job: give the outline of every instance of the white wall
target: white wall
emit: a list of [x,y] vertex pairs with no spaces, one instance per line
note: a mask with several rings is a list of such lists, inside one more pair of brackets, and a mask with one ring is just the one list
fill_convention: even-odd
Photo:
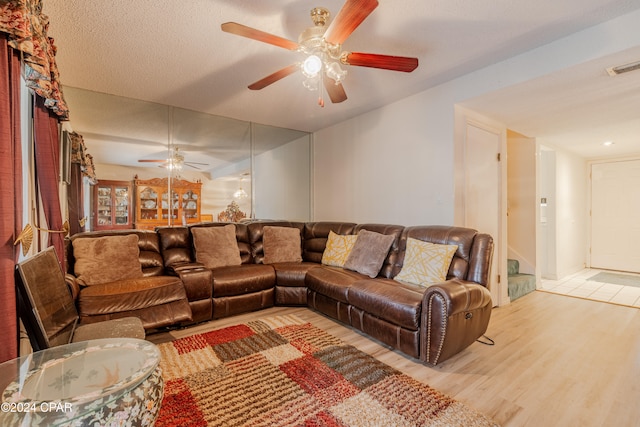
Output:
[[310,205],[311,201],[310,146],[309,136],[305,136],[292,142],[255,156],[254,164],[255,202],[255,217],[259,219],[284,219],[294,221],[309,221],[311,217]]
[[539,206],[539,219],[537,245],[537,267],[541,278],[557,280],[556,232],[556,152],[551,148],[539,144],[538,149],[538,189],[537,198],[546,200],[546,206]]
[[454,224],[454,183],[455,167],[463,167],[454,161],[454,105],[468,99],[538,77],[640,44],[640,32],[636,30],[640,19],[640,11],[636,11],[464,76],[315,133],[314,138],[314,219],[408,224]]
[[394,223],[406,225],[423,224],[451,224],[453,216],[453,147],[451,143],[453,124],[453,108],[450,104],[448,109],[439,108],[445,102],[437,99],[437,89],[406,99],[317,132],[314,136],[315,206],[314,219],[319,220],[337,220],[341,221]]
[[536,257],[536,245],[535,232],[537,220],[537,209],[536,182],[537,176],[536,153],[536,140],[514,132],[508,132],[507,149],[508,174],[507,183],[508,216],[507,220],[508,258],[518,260],[520,264],[520,273],[535,274],[537,262]]
[[576,272],[584,268],[586,264],[588,230],[589,226],[587,197],[588,193],[588,174],[587,161],[583,158],[561,150],[556,150],[556,266],[558,279]]
[[[589,188],[588,163],[586,159],[572,153],[554,147],[543,141],[539,151],[540,159],[540,189],[539,196],[547,198],[548,206],[540,208],[540,223],[539,243],[540,271],[543,278],[556,280],[579,271],[587,266],[589,218],[588,196]],[[541,223],[544,217],[546,224]]]

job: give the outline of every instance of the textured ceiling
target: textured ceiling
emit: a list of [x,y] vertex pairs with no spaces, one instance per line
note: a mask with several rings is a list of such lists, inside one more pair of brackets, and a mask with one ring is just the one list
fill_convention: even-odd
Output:
[[[309,11],[314,6],[325,6],[335,15],[344,0],[324,0],[312,3],[307,0],[191,0],[183,3],[172,0],[121,0],[99,1],[73,0],[45,0],[44,12],[50,17],[50,33],[59,48],[57,58],[63,85],[164,104],[196,111],[304,131],[314,131],[363,113],[438,84],[639,8],[638,0],[495,0],[490,3],[458,0],[384,0],[344,44],[347,50],[419,57],[419,68],[411,74],[350,66],[344,85],[349,99],[341,104],[326,103],[325,109],[316,105],[317,95],[302,88],[300,76],[292,75],[260,91],[249,91],[247,85],[300,59],[297,53],[222,32],[219,27],[223,22],[234,21],[294,40],[310,24]],[[536,124],[527,124],[523,118],[531,112],[505,102],[509,95],[494,94],[493,101],[482,105],[496,115],[529,129],[548,134],[557,131],[544,125],[559,116],[538,115]],[[539,87],[553,91],[558,101],[558,81],[548,80],[517,89],[532,97],[540,111],[545,111],[549,102]]]

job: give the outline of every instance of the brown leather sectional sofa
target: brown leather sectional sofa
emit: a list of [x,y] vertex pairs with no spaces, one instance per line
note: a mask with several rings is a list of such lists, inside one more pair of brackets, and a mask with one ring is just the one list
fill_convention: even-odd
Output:
[[[306,306],[353,327],[386,344],[431,365],[438,364],[470,345],[487,330],[493,304],[487,286],[493,250],[492,237],[467,228],[443,226],[412,226],[326,222],[257,221],[234,224],[242,264],[207,269],[195,260],[193,232],[196,227],[222,227],[228,223],[205,223],[182,227],[158,228],[154,233],[136,230],[80,233],[71,237],[67,246],[67,278],[75,296],[82,321],[87,322],[134,315],[140,317],[147,330],[177,324],[183,325],[215,319],[274,306]],[[143,277],[106,285],[94,290],[94,286],[82,287],[74,277],[73,240],[127,234],[138,233]],[[362,229],[393,236],[393,242],[377,277],[373,278],[355,271],[320,264],[330,231],[341,235],[358,234]],[[458,246],[451,262],[446,281],[426,288],[397,281],[393,279],[402,269],[408,238],[440,244],[453,244]],[[289,227],[300,230],[302,261],[264,264],[264,226]],[[181,293],[175,282],[182,282]]]

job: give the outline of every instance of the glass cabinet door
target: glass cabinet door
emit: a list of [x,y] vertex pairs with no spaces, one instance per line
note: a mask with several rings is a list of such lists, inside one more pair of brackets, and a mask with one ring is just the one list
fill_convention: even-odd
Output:
[[131,183],[127,181],[122,181],[100,180],[94,188],[94,197],[93,226],[95,230],[125,229],[132,228],[132,204]]
[[115,208],[114,217],[116,225],[125,225],[129,224],[130,220],[129,215],[129,187],[120,187],[118,186],[114,188],[115,192]]
[[189,190],[184,192],[182,196],[182,206],[183,214],[186,220],[192,220],[198,218],[198,205],[199,201],[198,198],[198,194],[192,190]]
[[97,226],[109,226],[113,224],[112,219],[112,187],[108,186],[99,186],[97,193]]
[[177,193],[172,190],[171,204],[167,200],[168,191],[163,192],[162,197],[162,219],[168,219],[170,213],[173,220],[177,219],[179,212],[178,213],[179,205],[179,197]]
[[141,190],[139,204],[140,202],[140,209],[141,219],[146,220],[158,220],[158,195],[154,189],[149,187],[145,187],[142,191]]

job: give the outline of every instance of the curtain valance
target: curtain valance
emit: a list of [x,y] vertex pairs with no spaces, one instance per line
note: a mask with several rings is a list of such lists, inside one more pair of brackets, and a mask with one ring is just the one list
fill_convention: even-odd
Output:
[[71,142],[71,163],[75,163],[80,164],[82,175],[86,177],[91,184],[96,184],[97,180],[93,158],[86,150],[86,147],[82,135],[72,131],[69,135]]
[[48,17],[42,13],[42,0],[0,0],[0,32],[8,33],[8,45],[22,53],[24,66],[25,79],[28,87],[45,100],[45,106],[50,109],[62,120],[68,119],[68,109],[60,87],[59,74],[55,59],[56,49],[53,38],[47,36],[49,21]]

